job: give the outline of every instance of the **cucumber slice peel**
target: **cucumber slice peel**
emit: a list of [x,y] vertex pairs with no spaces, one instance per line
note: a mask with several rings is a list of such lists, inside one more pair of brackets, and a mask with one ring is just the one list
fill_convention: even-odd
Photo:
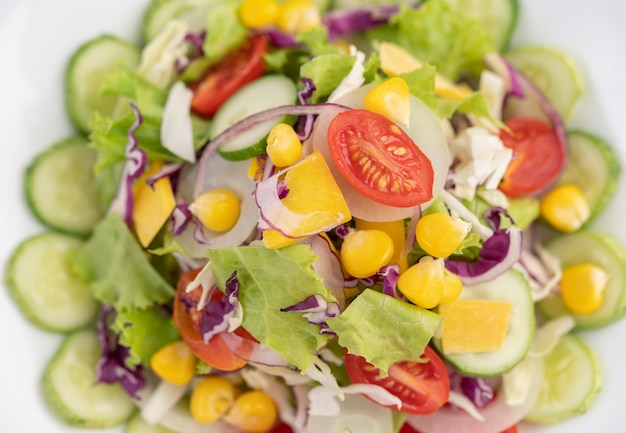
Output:
[[146,422],[142,417],[140,412],[136,412],[131,418],[127,424],[125,429],[125,433],[174,433],[173,431],[162,426],[158,424],[156,425],[151,425]]
[[100,94],[100,90],[108,74],[122,65],[134,69],[140,62],[140,51],[134,44],[111,35],[102,35],[84,43],[72,54],[65,71],[66,108],[70,119],[76,128],[84,134],[88,134],[90,130],[90,120],[95,110],[107,116],[113,113],[117,100],[116,96],[104,96]]
[[621,173],[621,165],[612,147],[605,141],[596,135],[580,130],[573,130],[568,133],[569,141],[569,152],[567,164],[558,181],[558,185],[573,184],[579,187],[586,199],[590,209],[590,216],[584,226],[588,226],[606,207],[616,192]]
[[544,376],[543,385],[539,397],[534,406],[524,419],[535,423],[546,424],[554,424],[586,412],[596,399],[602,387],[600,366],[594,353],[577,335],[567,334],[561,338],[557,344],[544,358]]
[[52,232],[46,232],[32,237],[22,242],[11,255],[7,268],[5,278],[9,291],[26,319],[41,329],[58,332],[68,332],[82,327],[94,321],[98,311],[99,305],[92,295],[91,290],[74,276],[68,266],[68,256],[81,245],[81,240],[71,236]]
[[27,169],[25,180],[25,194],[27,203],[35,217],[45,225],[54,230],[83,236],[89,234],[94,226],[104,214],[97,198],[96,187],[97,181],[93,169],[97,155],[95,151],[88,147],[86,139],[79,137],[73,137],[56,143],[36,157]]
[[474,19],[492,36],[495,46],[500,51],[505,50],[509,45],[512,36],[516,27],[518,19],[519,5],[517,0],[445,0],[454,12],[466,17]]
[[[266,75],[248,84],[240,89],[219,108],[213,119],[209,135],[211,139],[237,122],[253,114],[280,106],[294,104],[297,98],[297,87],[287,76],[277,75]],[[218,150],[222,157],[229,160],[242,160],[252,158],[264,152],[266,147],[266,139],[273,126],[281,122],[293,124],[292,116],[286,116],[285,118],[273,120],[256,125],[240,134],[224,145]]]
[[577,103],[582,95],[584,89],[583,80],[576,64],[569,55],[559,50],[543,46],[528,45],[519,47],[505,53],[505,57],[521,72],[530,79],[553,105],[565,122],[571,117]]
[[478,353],[446,354],[442,351],[440,340],[436,338],[432,340],[435,347],[444,358],[459,372],[466,375],[480,377],[488,377],[500,375],[510,370],[524,359],[533,341],[535,325],[534,312],[534,306],[528,282],[521,273],[511,270],[490,282],[465,287],[459,299],[479,299],[503,301],[511,303],[511,312],[505,340],[501,349],[494,351]]
[[52,411],[62,420],[69,425],[84,428],[107,428],[122,424],[129,418],[136,409],[135,403],[119,384],[95,383],[95,367],[100,351],[96,332],[89,329],[84,329],[68,335],[44,370],[42,386],[45,400]]
[[589,263],[598,266],[606,271],[610,278],[603,292],[603,302],[601,307],[593,313],[586,315],[571,314],[557,294],[551,294],[537,303],[538,309],[546,318],[551,319],[567,314],[572,315],[576,324],[575,329],[581,329],[596,328],[610,324],[622,318],[626,313],[626,250],[614,239],[602,233],[585,230],[569,234],[557,236],[549,241],[546,245],[547,250],[559,259],[563,267],[581,263]]

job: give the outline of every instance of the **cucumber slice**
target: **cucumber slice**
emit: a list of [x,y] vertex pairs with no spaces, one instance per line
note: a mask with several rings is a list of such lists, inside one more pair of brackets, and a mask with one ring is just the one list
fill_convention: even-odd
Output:
[[65,72],[66,108],[71,121],[80,132],[86,134],[90,132],[90,120],[95,110],[107,116],[113,112],[117,100],[116,96],[101,96],[100,91],[107,74],[122,65],[133,69],[140,63],[140,50],[131,43],[110,35],[103,35],[90,40],[79,47],[73,54],[70,59]]
[[145,11],[142,24],[142,31],[144,40],[147,44],[156,37],[160,32],[164,30],[170,20],[180,20],[188,23],[190,32],[199,32],[205,28],[208,14],[219,5],[225,2],[222,0],[152,0]]
[[500,51],[505,50],[509,45],[513,33],[517,25],[519,6],[517,0],[446,0],[453,11],[465,17],[475,19],[492,37],[496,48]]
[[559,236],[549,241],[546,245],[547,250],[553,254],[560,260],[563,267],[583,263],[588,263],[596,265],[605,270],[610,277],[603,293],[603,302],[601,307],[593,313],[586,315],[571,314],[557,294],[551,294],[537,304],[540,312],[549,319],[569,314],[574,317],[577,329],[594,328],[604,326],[621,318],[626,312],[626,282],[625,278],[626,266],[626,251],[617,241],[605,234],[589,231],[581,231],[574,233]]
[[96,332],[90,329],[84,329],[68,335],[46,367],[43,377],[43,395],[50,409],[61,419],[69,425],[85,428],[106,428],[118,425],[126,421],[136,409],[134,401],[122,388],[119,384],[95,383],[96,377],[96,364],[100,351]]
[[569,132],[569,154],[567,164],[558,181],[558,185],[573,184],[579,187],[583,193],[590,207],[590,216],[585,225],[593,221],[604,209],[616,191],[621,172],[621,165],[615,152],[603,139],[584,131],[576,130]]
[[532,343],[535,325],[534,312],[534,306],[528,282],[522,274],[516,271],[509,271],[494,280],[486,283],[464,287],[460,299],[472,299],[502,301],[511,303],[511,310],[508,327],[503,345],[499,350],[479,353],[445,354],[441,349],[440,339],[433,338],[434,345],[444,358],[460,372],[469,376],[486,377],[499,375],[508,371],[524,359]]
[[544,378],[542,387],[539,397],[534,406],[524,419],[535,423],[548,424],[553,424],[586,412],[596,399],[602,387],[600,367],[596,357],[589,347],[577,336],[569,334],[562,337],[557,344],[544,358]]
[[64,140],[55,144],[35,158],[27,169],[25,179],[25,192],[26,200],[33,214],[45,225],[55,230],[76,235],[88,235],[94,226],[103,216],[103,211],[97,198],[96,185],[97,181],[93,169],[97,156],[97,152],[87,146],[88,142],[82,136]]
[[562,51],[542,46],[529,45],[516,48],[506,53],[505,57],[521,72],[531,80],[553,105],[565,122],[571,117],[575,107],[583,92],[583,81],[576,65],[571,57]]
[[25,317],[35,325],[45,330],[60,332],[72,331],[94,321],[98,311],[98,304],[88,287],[77,280],[69,268],[68,256],[81,245],[81,240],[71,236],[53,232],[46,232],[27,239],[20,244],[10,257],[6,271],[5,278],[10,292]]
[[137,412],[128,422],[125,429],[125,433],[174,433],[173,431],[164,427],[160,425],[151,425],[146,422],[142,417],[140,412]]
[[[288,77],[281,75],[266,75],[241,88],[220,107],[214,117],[210,132],[211,139],[237,122],[253,114],[280,106],[294,104],[297,98],[297,87]],[[219,153],[226,159],[233,160],[242,160],[254,157],[264,152],[266,147],[266,139],[273,126],[280,122],[291,122],[290,118],[284,118],[261,123],[240,134],[219,149]]]

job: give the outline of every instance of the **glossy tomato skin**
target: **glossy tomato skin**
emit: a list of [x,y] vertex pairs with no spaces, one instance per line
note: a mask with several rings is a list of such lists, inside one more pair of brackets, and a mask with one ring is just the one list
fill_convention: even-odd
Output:
[[431,200],[434,174],[431,162],[403,129],[382,115],[363,109],[354,109],[339,113],[329,124],[327,139],[330,153],[334,163],[348,183],[365,196],[379,203],[397,207],[412,207]]
[[348,375],[352,383],[377,384],[402,400],[402,407],[400,411],[411,414],[423,415],[435,412],[448,401],[450,386],[449,378],[444,363],[434,350],[427,346],[422,357],[426,362],[403,361],[395,363],[389,368],[388,377],[381,377],[380,370],[369,363],[363,357],[347,353],[345,357],[345,363]]
[[539,119],[519,117],[506,120],[505,124],[509,130],[502,129],[499,136],[505,146],[513,150],[513,158],[506,171],[498,188],[511,198],[533,195],[541,192],[554,181],[563,169],[566,159],[566,144],[559,137],[550,125]]
[[515,425],[512,426],[500,433],[517,433],[518,431],[517,426]]
[[263,56],[267,51],[267,39],[262,35],[255,35],[248,38],[242,47],[229,54],[222,60],[211,68],[197,81],[193,83],[190,87],[194,94],[190,105],[195,112],[205,117],[212,117],[226,100],[242,87],[262,76],[264,72],[264,63]]
[[[184,272],[178,281],[173,310],[173,319],[183,339],[197,357],[214,368],[225,371],[233,371],[245,366],[247,362],[233,353],[219,335],[215,335],[208,344],[203,341],[199,326],[200,313],[195,309],[201,293],[200,287],[187,295],[186,287],[199,274],[200,268]],[[248,337],[247,333],[240,327],[242,336]],[[220,295],[220,291],[215,291]]]

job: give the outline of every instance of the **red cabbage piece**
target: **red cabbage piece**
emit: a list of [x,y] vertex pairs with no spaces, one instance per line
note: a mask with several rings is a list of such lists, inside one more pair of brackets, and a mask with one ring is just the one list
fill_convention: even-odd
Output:
[[334,332],[327,326],[326,321],[331,318],[337,317],[341,313],[339,305],[335,302],[328,302],[323,296],[316,294],[308,297],[292,306],[281,309],[284,312],[300,312],[312,324],[321,325],[320,333],[325,334],[334,334]]
[[129,227],[132,225],[132,211],[134,203],[133,193],[132,189],[134,181],[138,179],[145,171],[147,164],[147,157],[146,152],[138,148],[139,143],[135,135],[136,131],[143,122],[143,118],[136,105],[131,102],[130,105],[136,119],[127,131],[128,139],[125,149],[125,154],[126,160],[124,164],[123,170],[117,195],[110,205],[108,212],[110,213],[114,212],[120,215]]
[[505,272],[520,260],[522,252],[522,230],[514,226],[504,229],[500,229],[500,215],[510,218],[504,209],[495,207],[488,210],[484,216],[494,229],[494,234],[485,241],[478,255],[478,260],[472,262],[449,259],[445,261],[445,265],[448,270],[458,275],[465,285],[474,285],[493,280]]
[[255,33],[265,34],[268,38],[271,44],[279,48],[290,48],[302,46],[301,45],[294,36],[290,34],[280,30],[274,27],[266,27],[268,28],[261,29]]
[[171,232],[176,236],[181,234],[185,230],[188,225],[193,219],[193,215],[186,203],[181,203],[177,205],[172,213],[172,227]]
[[131,369],[125,364],[130,355],[130,349],[119,344],[119,336],[110,329],[109,325],[114,319],[116,313],[114,308],[109,305],[103,305],[97,322],[98,338],[101,350],[100,357],[96,364],[96,383],[119,383],[126,392],[132,397],[136,397],[138,392],[144,388],[145,384],[145,380],[142,374],[143,369],[140,364]]
[[458,385],[462,393],[471,400],[476,407],[482,408],[492,401],[495,396],[493,388],[487,384],[487,383],[484,379],[475,377],[461,376],[458,381]]
[[200,330],[204,341],[207,345],[211,338],[217,334],[228,331],[229,325],[229,320],[234,317],[237,309],[239,289],[239,282],[235,271],[225,283],[225,296],[220,300],[211,300],[202,311],[199,323]]
[[374,27],[387,23],[391,17],[397,14],[400,10],[399,6],[370,6],[366,7],[345,9],[331,11],[322,17],[322,22],[328,30],[328,36],[331,41],[343,36],[365,31]]
[[[301,141],[307,140],[313,132],[314,122],[314,117],[311,113],[298,118],[295,128],[297,132],[298,136]],[[298,100],[301,105],[307,105],[308,99],[312,97],[316,87],[312,79],[303,76],[300,80],[305,86],[298,93]]]

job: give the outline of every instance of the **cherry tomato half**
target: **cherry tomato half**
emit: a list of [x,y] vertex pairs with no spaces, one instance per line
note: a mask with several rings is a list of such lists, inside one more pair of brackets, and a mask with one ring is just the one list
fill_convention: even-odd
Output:
[[267,41],[263,35],[250,36],[241,47],[228,55],[221,61],[212,67],[197,81],[190,86],[194,93],[191,104],[192,109],[199,114],[206,117],[212,117],[221,105],[240,88],[260,77],[264,71],[264,63],[263,56],[267,51]]
[[512,198],[530,195],[539,192],[556,178],[563,168],[566,157],[566,150],[565,145],[550,125],[539,119],[520,117],[508,119],[504,124],[511,130],[501,129],[500,138],[505,146],[513,150],[513,158],[507,169],[499,186],[500,190]]
[[330,154],[335,164],[347,182],[364,195],[372,200],[386,205],[398,207],[411,207],[431,200],[434,175],[432,165],[429,159],[400,127],[382,115],[363,109],[355,109],[342,112],[331,121],[327,135]]
[[[186,287],[196,277],[200,270],[196,269],[183,273],[178,282],[173,311],[173,319],[183,339],[197,357],[214,368],[225,371],[232,371],[243,367],[248,362],[233,353],[219,335],[215,335],[208,344],[204,342],[200,332],[199,323],[201,313],[195,308],[202,292],[200,287],[189,293],[186,293]],[[253,339],[243,328],[239,328],[236,333],[247,338]],[[221,291],[216,291],[215,296],[223,295]]]
[[354,383],[375,384],[381,386],[402,400],[402,412],[413,414],[426,414],[433,413],[448,401],[450,389],[449,379],[446,368],[440,357],[428,346],[422,356],[426,362],[403,361],[395,363],[389,368],[388,377],[381,377],[379,369],[367,362],[365,358],[347,353],[345,357],[345,364],[349,378]]

